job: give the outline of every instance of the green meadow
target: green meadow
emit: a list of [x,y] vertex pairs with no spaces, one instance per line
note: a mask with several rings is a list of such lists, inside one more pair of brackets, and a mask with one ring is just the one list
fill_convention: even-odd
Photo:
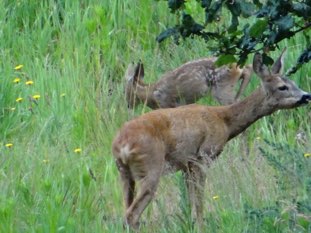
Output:
[[[116,133],[124,122],[151,109],[141,105],[134,110],[128,110],[124,94],[124,73],[129,63],[141,59],[145,66],[145,82],[153,82],[164,72],[195,58],[211,56],[204,42],[196,38],[183,41],[177,46],[170,39],[159,45],[154,38],[168,26],[175,23],[176,17],[168,12],[167,1],[111,0],[46,0],[42,1],[28,0],[2,0],[0,4],[0,221],[0,233],[42,232],[131,232],[123,227],[123,207],[122,190],[117,171],[111,151],[111,143]],[[311,232],[311,105],[299,109],[279,111],[258,121],[248,129],[247,143],[251,152],[246,156],[244,143],[239,136],[228,143],[223,153],[207,171],[207,187],[205,191],[205,232],[249,233],[274,232]],[[190,211],[181,174],[177,173],[162,178],[155,199],[142,215],[141,232],[197,232],[197,228],[191,219]],[[291,67],[307,43],[303,37],[297,36],[282,43],[281,47],[287,47],[285,70]],[[311,73],[310,64],[305,64],[298,72],[290,77],[305,91],[311,91]],[[244,96],[249,95],[259,84],[258,78],[254,75]],[[198,101],[205,105],[217,105],[215,101],[208,96]],[[275,51],[271,54],[275,59],[281,51]],[[194,4],[188,10],[197,10]]]

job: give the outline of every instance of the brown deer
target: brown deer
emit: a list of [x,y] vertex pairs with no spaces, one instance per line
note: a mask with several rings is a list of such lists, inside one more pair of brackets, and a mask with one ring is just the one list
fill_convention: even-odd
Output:
[[[295,83],[280,74],[283,54],[278,58],[270,70],[263,62],[262,55],[258,53],[254,55],[253,66],[254,71],[261,78],[261,86],[245,99],[228,106],[205,106],[194,104],[181,107],[155,110],[145,114],[124,124],[113,142],[112,151],[123,183],[124,197],[126,209],[125,218],[127,224],[133,228],[138,228],[140,218],[143,211],[153,198],[158,186],[160,176],[167,173],[182,170],[185,175],[186,183],[193,216],[201,228],[203,221],[203,195],[205,180],[204,167],[208,166],[222,151],[226,143],[259,119],[281,109],[289,109],[299,107],[311,101],[311,94],[303,91],[297,87]],[[137,181],[140,185],[137,194],[135,190]]]
[[[175,107],[193,103],[200,98],[206,95],[211,91],[212,95],[220,104],[224,105],[231,104],[237,100],[244,91],[250,80],[252,70],[250,66],[246,66],[242,69],[235,64],[228,66],[215,67],[216,58],[204,58],[189,62],[172,71],[165,73],[155,84],[145,84],[143,80],[144,76],[144,68],[142,63],[139,63],[135,66],[131,63],[126,72],[125,78],[127,82],[125,87],[126,93],[126,99],[130,108],[133,108],[136,104],[143,103],[153,109]],[[241,80],[238,92],[235,94],[234,90],[236,85]]]

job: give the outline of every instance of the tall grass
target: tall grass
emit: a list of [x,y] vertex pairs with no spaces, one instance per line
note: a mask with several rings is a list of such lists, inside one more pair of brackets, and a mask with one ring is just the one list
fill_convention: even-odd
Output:
[[[147,81],[154,81],[162,73],[192,59],[211,55],[201,40],[187,40],[177,46],[168,41],[158,46],[154,39],[165,26],[175,21],[175,17],[169,14],[164,1],[112,0],[89,0],[77,1],[51,0],[41,1],[25,0],[13,1],[5,0],[0,2],[0,71],[1,75],[0,82],[0,232],[123,232],[122,220],[123,209],[121,188],[116,168],[111,155],[111,143],[117,130],[127,120],[150,109],[141,106],[134,111],[127,110],[123,92],[123,74],[128,63],[142,59],[145,64]],[[278,185],[277,169],[270,165],[259,149],[266,140],[272,143],[277,142],[298,150],[301,155],[311,152],[310,141],[310,106],[296,110],[279,112],[265,118],[250,128],[249,144],[252,148],[249,157],[242,156],[240,139],[233,140],[226,148],[223,154],[207,171],[208,175],[205,204],[206,232],[289,232],[293,229],[302,232],[311,226],[297,222],[296,228],[287,225],[288,221],[276,215],[272,218],[263,214],[260,223],[247,215],[253,211],[275,206],[276,201],[286,202],[285,194],[297,194],[296,199],[310,200],[309,194],[300,186],[290,187],[298,192],[281,189]],[[141,232],[197,232],[191,220],[180,173],[163,178],[155,200],[143,215]],[[306,43],[303,38],[298,37],[286,43],[288,50],[286,68],[290,66]],[[304,89],[310,91],[310,71],[307,64],[292,78]],[[277,158],[291,155],[281,150],[273,150]],[[258,80],[254,77],[247,95],[257,86]],[[216,104],[208,97],[199,101],[203,104]],[[305,137],[304,141],[297,141],[296,135],[300,131]],[[13,69],[21,63],[23,68],[17,70]],[[292,206],[284,204],[281,211]],[[33,85],[26,85],[26,81],[33,81]],[[12,82],[17,78],[21,79],[18,83]],[[311,216],[305,211],[308,220]],[[309,177],[304,175],[305,183]],[[286,173],[281,176],[292,176]],[[16,103],[17,98],[23,99]],[[40,95],[37,100],[34,95]]]

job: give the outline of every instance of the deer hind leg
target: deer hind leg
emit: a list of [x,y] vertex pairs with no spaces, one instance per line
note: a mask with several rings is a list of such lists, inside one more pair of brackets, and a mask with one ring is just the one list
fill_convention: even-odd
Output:
[[[240,78],[242,80],[238,91],[235,98],[235,101],[238,101],[240,97],[244,92],[250,81],[253,70],[252,65],[246,65],[243,70],[242,74]],[[248,143],[248,132],[247,130],[243,132],[242,133],[240,137],[242,142],[242,149],[243,153],[242,157],[243,161],[249,155],[250,151],[250,149]]]
[[160,159],[165,157],[163,156],[159,155],[146,157],[151,158],[148,162],[148,159],[143,158],[144,156],[138,160],[133,162],[131,165],[131,170],[134,177],[139,180],[139,188],[138,192],[133,201],[126,211],[126,223],[133,228],[136,229],[139,227],[139,220],[143,212],[147,206],[152,200],[155,194],[159,181],[162,171],[164,163],[164,159],[162,160]]
[[124,200],[126,209],[128,209],[132,203],[134,199],[135,187],[135,181],[130,171],[130,169],[128,165],[123,164],[121,160],[117,160],[116,163],[118,169],[121,177],[121,179],[123,186]]
[[205,180],[206,176],[204,171],[203,170],[202,165],[190,162],[189,165],[188,171],[186,173],[186,183],[188,191],[188,195],[190,200],[192,217],[199,225],[199,229],[203,230],[203,204],[204,192]]
[[144,177],[141,181],[140,191],[138,193],[131,206],[127,209],[126,216],[126,220],[127,224],[136,229],[139,227],[139,220],[143,211],[151,201],[153,198],[157,187],[159,182],[159,177],[155,177],[147,176],[148,177]]

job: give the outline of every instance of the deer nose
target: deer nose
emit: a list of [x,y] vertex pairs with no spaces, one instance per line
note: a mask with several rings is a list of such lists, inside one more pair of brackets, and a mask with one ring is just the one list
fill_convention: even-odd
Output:
[[303,95],[299,102],[299,104],[307,104],[310,100],[311,102],[311,94],[307,93]]

